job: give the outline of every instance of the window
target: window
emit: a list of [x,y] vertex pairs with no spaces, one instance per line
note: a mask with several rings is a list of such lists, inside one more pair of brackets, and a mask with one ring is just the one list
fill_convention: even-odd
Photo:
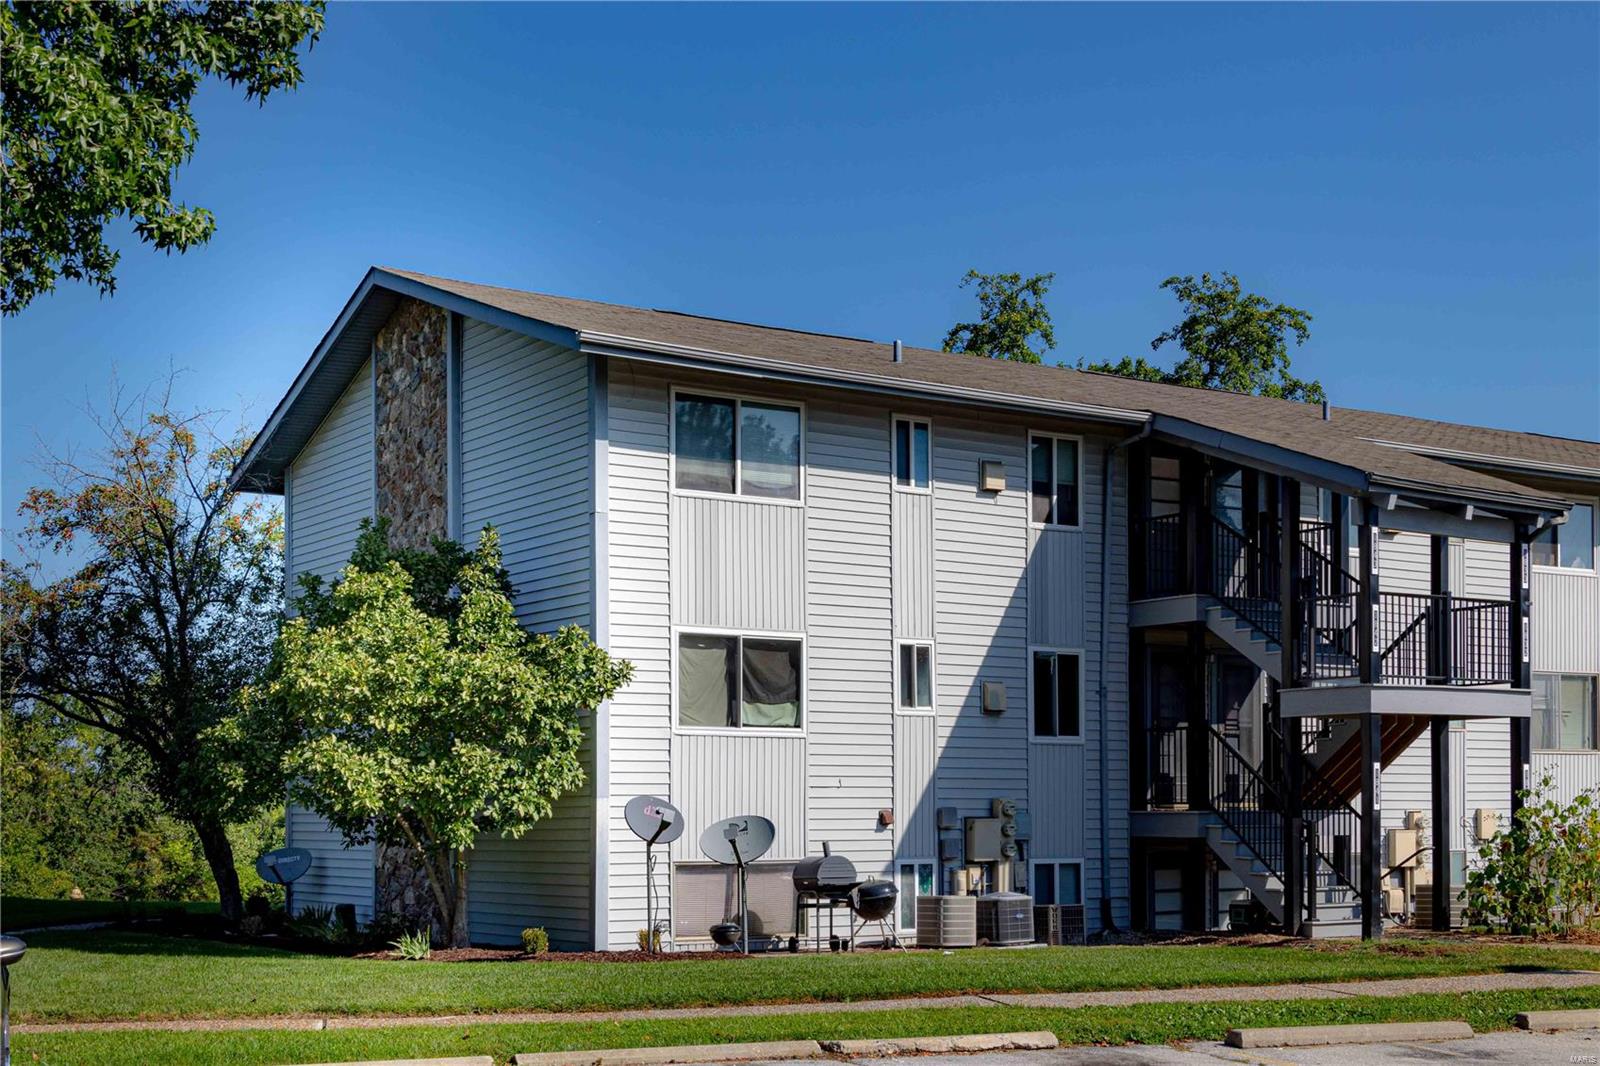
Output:
[[1597,749],[1596,716],[1596,677],[1583,675],[1536,674],[1533,678],[1532,745],[1535,750],[1593,750]]
[[896,418],[894,422],[894,471],[896,488],[908,491],[928,491],[931,483],[930,462],[930,424],[923,420]]
[[1037,861],[1033,866],[1032,896],[1037,905],[1081,905],[1083,901],[1082,860],[1057,862]]
[[1030,472],[1031,518],[1035,524],[1075,527],[1079,525],[1079,443],[1077,439],[1035,434],[1030,437]]
[[1178,514],[1181,509],[1181,467],[1179,459],[1152,455],[1149,462],[1149,504],[1151,518],[1158,518]]
[[801,413],[798,407],[678,393],[674,405],[674,450],[675,484],[679,490],[731,494],[770,499],[800,500],[801,496]]
[[1032,660],[1033,735],[1037,738],[1081,738],[1081,655],[1075,652],[1035,651]]
[[802,675],[802,642],[796,639],[682,633],[678,639],[678,697],[680,725],[687,727],[746,727],[797,728],[801,725]]
[[1542,566],[1582,569],[1594,569],[1595,533],[1595,507],[1591,504],[1576,504],[1570,512],[1565,523],[1549,526],[1538,534],[1531,545],[1532,564]]
[[898,869],[899,928],[903,930],[914,930],[916,926],[917,897],[935,895],[934,864],[930,862],[903,862]]
[[933,649],[929,643],[908,643],[900,644],[899,675],[899,694],[898,705],[903,710],[929,711],[933,709]]

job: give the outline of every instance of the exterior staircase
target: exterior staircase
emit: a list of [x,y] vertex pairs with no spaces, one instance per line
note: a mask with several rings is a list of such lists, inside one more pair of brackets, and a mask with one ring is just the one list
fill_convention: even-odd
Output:
[[[1246,841],[1214,815],[1206,821],[1206,837],[1209,848],[1228,870],[1237,878],[1280,924],[1284,921],[1284,885],[1282,880],[1254,851]],[[1361,935],[1361,903],[1354,893],[1331,878],[1317,878],[1316,919],[1303,922],[1300,932],[1313,938],[1348,937]]]

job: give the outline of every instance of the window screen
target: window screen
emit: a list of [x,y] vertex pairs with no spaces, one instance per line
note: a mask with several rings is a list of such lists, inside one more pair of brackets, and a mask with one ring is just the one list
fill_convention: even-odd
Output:
[[900,706],[905,709],[929,709],[933,708],[932,673],[932,646],[927,644],[907,644],[900,645]]

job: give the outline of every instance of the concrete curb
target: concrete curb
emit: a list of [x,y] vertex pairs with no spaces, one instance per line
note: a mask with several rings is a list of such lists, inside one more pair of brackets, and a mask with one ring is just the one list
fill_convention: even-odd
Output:
[[494,1066],[493,1059],[489,1054],[480,1056],[470,1056],[439,1058],[395,1060],[379,1060],[351,1063],[308,1064],[308,1066]]
[[1443,1021],[1262,1028],[1250,1029],[1229,1029],[1225,1041],[1226,1046],[1243,1049],[1258,1048],[1326,1046],[1334,1045],[1431,1041],[1472,1038],[1475,1034],[1468,1023],[1456,1021]]
[[1574,1009],[1569,1010],[1534,1011],[1518,1013],[1515,1017],[1515,1027],[1526,1030],[1552,1032],[1565,1030],[1588,1029],[1600,1029],[1600,1009]]
[[954,1036],[824,1041],[783,1041],[520,1054],[513,1056],[512,1066],[663,1066],[681,1064],[816,1059],[834,1055],[883,1057],[912,1054],[1054,1049],[1059,1043],[1052,1032],[1033,1032],[978,1034]]

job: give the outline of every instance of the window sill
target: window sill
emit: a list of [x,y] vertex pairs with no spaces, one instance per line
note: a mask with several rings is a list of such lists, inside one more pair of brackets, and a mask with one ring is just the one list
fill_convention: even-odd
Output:
[[1052,523],[1043,523],[1030,520],[1029,524],[1030,528],[1044,531],[1067,532],[1081,533],[1084,529],[1083,524],[1067,525]]
[[670,494],[675,497],[694,499],[704,499],[753,504],[803,508],[806,502],[804,496],[798,499],[790,499],[778,497],[769,497],[738,493],[725,493],[702,490],[687,490],[673,487]]
[[1536,572],[1569,575],[1574,575],[1593,578],[1599,573],[1595,568],[1565,567],[1541,564],[1532,564],[1532,569]]
[[790,727],[698,727],[674,724],[673,733],[677,735],[692,736],[770,737],[775,738],[803,739],[807,736],[804,726]]
[[1030,736],[1030,743],[1044,745],[1066,745],[1081,746],[1086,742],[1084,737],[1080,735],[1067,737],[1052,737]]

